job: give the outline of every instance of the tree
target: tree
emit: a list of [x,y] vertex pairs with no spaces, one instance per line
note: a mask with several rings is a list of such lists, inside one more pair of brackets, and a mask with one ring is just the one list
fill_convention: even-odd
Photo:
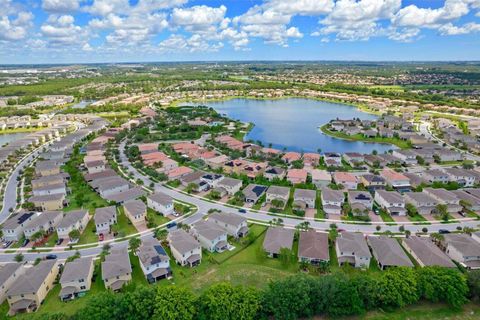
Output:
[[192,320],[196,313],[196,298],[190,290],[174,286],[164,287],[157,287],[157,291],[154,302],[154,316],[150,319],[157,320],[162,320],[166,319],[175,320]]
[[435,208],[436,215],[437,214],[442,220],[447,221],[448,221],[448,216],[449,216],[448,212],[448,208],[446,204],[437,204]]
[[191,193],[195,191],[197,191],[198,187],[195,183],[189,183],[186,188],[185,191],[190,194]]
[[314,314],[314,305],[319,302],[312,296],[313,283],[308,277],[301,275],[297,276],[294,276],[270,283],[267,289],[265,289],[262,299],[263,310],[268,316],[270,315],[279,320],[294,320],[302,317],[309,318]]
[[402,267],[388,269],[383,272],[379,278],[378,285],[378,291],[380,295],[380,304],[386,307],[402,307],[417,302],[419,299],[419,293],[417,287],[417,277],[415,272],[412,268]]
[[480,298],[480,270],[472,270],[467,273],[467,282],[469,290],[470,296],[475,300],[479,300]]
[[21,253],[19,253],[15,255],[14,260],[17,262],[22,262],[24,259],[24,255]]
[[284,206],[285,205],[283,200],[279,199],[274,199],[271,201],[271,205],[276,208],[283,208]]
[[405,206],[406,209],[409,216],[412,217],[416,216],[418,213],[417,208],[411,203],[407,203]]
[[30,239],[34,242],[35,242],[41,239],[45,236],[45,232],[42,230],[38,230],[40,231],[35,232],[31,237]]
[[155,309],[155,304],[151,302],[155,301],[156,291],[156,287],[144,286],[137,286],[134,290],[126,293],[121,300],[123,305],[121,308],[127,310],[128,317],[125,318],[129,319],[149,319],[153,317]]
[[433,302],[444,302],[457,309],[461,307],[468,300],[466,298],[468,291],[467,281],[464,275],[457,270],[448,268],[434,267],[425,267],[418,270],[418,286],[421,297]]
[[110,292],[102,292],[91,297],[86,304],[80,311],[76,313],[76,319],[81,320],[95,320],[118,319],[124,319],[127,312],[120,307],[124,305],[120,300],[122,296],[120,295],[116,296]]
[[141,242],[140,238],[134,237],[129,239],[129,248],[135,253],[136,253],[141,244]]
[[168,235],[168,233],[167,229],[157,229],[155,232],[155,236],[158,240],[163,241],[165,241]]
[[292,263],[295,258],[294,253],[290,249],[283,247],[281,247],[279,253],[279,259],[284,267],[288,266]]
[[319,303],[318,309],[316,313],[322,312],[333,318],[350,315],[360,314],[364,309],[363,303],[352,281],[350,281],[344,274],[336,274],[338,275],[323,276],[318,279],[318,284],[316,288],[319,292],[317,294],[317,300]]
[[71,240],[78,239],[80,238],[80,234],[81,235],[79,230],[75,229],[74,229],[70,231],[68,235]]
[[260,307],[260,297],[258,292],[253,288],[247,288],[240,286],[235,287],[228,283],[220,283],[212,286],[205,291],[201,296],[199,300],[199,304],[198,319],[222,320],[224,319],[243,320],[255,319]]

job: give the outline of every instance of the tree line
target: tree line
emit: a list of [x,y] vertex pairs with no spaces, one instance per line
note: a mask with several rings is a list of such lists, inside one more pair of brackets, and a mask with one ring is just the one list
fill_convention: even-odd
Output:
[[268,286],[262,290],[251,287],[237,286],[225,282],[214,284],[197,295],[189,289],[175,286],[140,286],[130,285],[124,293],[116,294],[109,292],[103,292],[90,297],[86,304],[73,316],[57,313],[39,315],[36,319],[49,320],[118,320],[153,319],[212,320],[235,319],[241,320],[258,319],[277,319],[286,320],[311,317],[316,315],[334,317],[357,315],[376,309],[393,310],[423,301],[445,303],[455,309],[459,309],[470,299],[478,299],[480,292],[480,270],[465,274],[455,269],[436,267],[412,268],[399,267],[389,269],[380,273],[341,272],[317,277],[306,275],[297,275],[270,282]]

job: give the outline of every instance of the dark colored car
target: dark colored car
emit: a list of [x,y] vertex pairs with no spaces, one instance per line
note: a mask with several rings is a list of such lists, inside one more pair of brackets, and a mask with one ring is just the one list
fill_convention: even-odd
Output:
[[46,260],[52,260],[57,259],[57,255],[51,254],[47,255],[45,257]]
[[450,231],[445,229],[439,229],[439,234],[446,234],[450,233]]
[[56,241],[56,245],[58,245],[62,244],[62,243],[64,239],[61,238]]
[[248,212],[244,209],[239,209],[238,211],[241,213],[245,213]]
[[31,241],[29,239],[25,239],[22,244],[21,246],[24,247]]

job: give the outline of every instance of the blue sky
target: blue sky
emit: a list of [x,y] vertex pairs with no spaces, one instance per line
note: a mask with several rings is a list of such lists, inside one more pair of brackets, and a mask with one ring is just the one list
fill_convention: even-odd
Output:
[[480,60],[480,0],[233,0],[227,1],[209,0],[0,0],[0,63],[61,63],[210,60]]

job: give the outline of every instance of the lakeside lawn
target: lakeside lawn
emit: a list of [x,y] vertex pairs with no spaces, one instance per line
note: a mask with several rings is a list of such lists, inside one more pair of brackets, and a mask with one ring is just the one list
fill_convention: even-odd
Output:
[[328,124],[321,126],[320,129],[324,134],[337,138],[352,141],[357,141],[377,143],[391,144],[396,146],[401,149],[406,149],[411,148],[411,144],[407,141],[402,140],[398,138],[392,137],[394,138],[374,137],[372,138],[363,136],[362,134],[348,135],[342,132],[332,131],[327,128]]

